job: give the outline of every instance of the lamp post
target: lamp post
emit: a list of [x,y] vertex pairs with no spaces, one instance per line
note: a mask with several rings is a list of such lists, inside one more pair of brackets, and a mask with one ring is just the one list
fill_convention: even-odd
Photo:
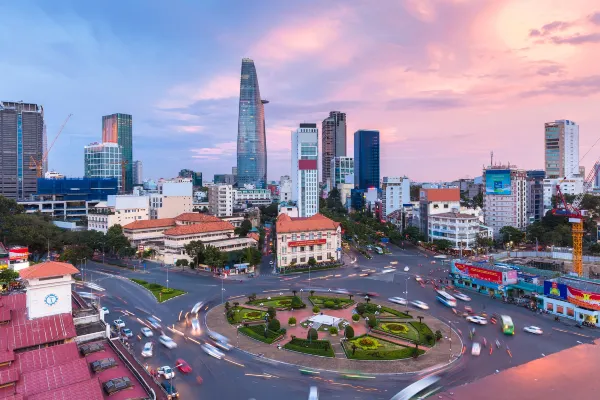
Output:
[[409,311],[408,306],[409,302],[408,297],[408,281],[410,278],[411,277],[407,277],[406,279],[405,277],[405,290],[406,302],[407,314]]

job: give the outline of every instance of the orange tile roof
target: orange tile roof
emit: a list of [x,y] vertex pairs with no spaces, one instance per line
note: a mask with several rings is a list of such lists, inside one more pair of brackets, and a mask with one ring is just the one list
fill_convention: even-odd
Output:
[[261,239],[260,238],[259,234],[255,233],[250,233],[246,236],[249,238],[256,240],[257,242]]
[[79,270],[69,263],[60,262],[52,261],[40,263],[18,271],[22,279],[30,279],[50,277],[68,275],[79,273]]
[[159,228],[163,227],[167,228],[175,225],[175,218],[163,218],[165,219],[143,220],[139,220],[135,221],[123,226],[123,229],[130,230],[139,230],[153,228]]
[[460,201],[460,188],[446,188],[438,189],[431,188],[427,189],[420,189],[425,195],[423,200],[430,201],[447,201],[445,202],[454,201]]
[[302,232],[306,232],[322,230],[336,230],[340,224],[320,214],[316,214],[308,218],[292,218],[285,214],[280,214],[277,219],[276,226],[277,233]]
[[174,218],[176,221],[195,222],[218,222],[222,220],[215,216],[199,213],[183,213]]
[[173,228],[167,230],[163,232],[163,235],[168,236],[180,236],[194,234],[198,233],[213,232],[233,230],[235,229],[231,223],[223,221],[217,222],[211,222],[199,223],[188,225],[180,225]]

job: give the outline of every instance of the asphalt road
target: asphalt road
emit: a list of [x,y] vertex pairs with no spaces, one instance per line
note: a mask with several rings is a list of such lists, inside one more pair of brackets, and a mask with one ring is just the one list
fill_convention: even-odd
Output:
[[[358,381],[341,379],[337,374],[323,373],[317,378],[300,375],[296,367],[271,363],[234,349],[227,353],[225,359],[218,360],[209,356],[202,351],[199,344],[205,337],[204,331],[197,338],[185,324],[185,315],[199,300],[214,305],[230,297],[276,289],[343,288],[353,292],[376,292],[383,297],[400,296],[412,300],[418,299],[429,304],[429,313],[451,324],[462,333],[467,350],[464,356],[447,371],[441,373],[443,385],[448,388],[466,383],[474,380],[593,339],[600,335],[591,329],[579,329],[545,315],[541,316],[521,307],[503,303],[483,295],[467,292],[472,299],[468,304],[476,311],[511,315],[515,324],[516,334],[510,337],[502,335],[499,325],[477,326],[454,314],[451,310],[435,300],[435,292],[430,285],[422,288],[414,279],[414,274],[441,278],[448,275],[440,264],[431,264],[432,259],[414,248],[404,250],[395,247],[392,255],[376,255],[371,261],[358,254],[349,254],[347,266],[341,269],[311,273],[309,282],[308,273],[283,277],[274,274],[266,256],[260,268],[260,276],[241,282],[232,278],[223,281],[207,276],[171,269],[168,273],[168,286],[187,291],[185,295],[158,305],[146,290],[122,278],[133,277],[167,286],[167,268],[154,263],[146,263],[146,269],[134,272],[120,268],[89,262],[84,271],[85,281],[89,280],[106,290],[101,292],[101,305],[109,307],[111,321],[126,311],[135,315],[122,315],[128,327],[138,334],[142,325],[137,319],[153,315],[161,319],[164,326],[174,327],[179,333],[165,330],[179,345],[176,349],[168,350],[157,342],[154,356],[148,359],[148,364],[154,368],[164,365],[174,366],[178,358],[182,358],[192,366],[193,372],[185,376],[178,372],[174,381],[183,399],[216,398],[238,400],[258,400],[279,399],[284,396],[288,400],[307,399],[310,386],[318,386],[321,399],[390,399],[393,395],[418,378],[414,375],[398,376],[378,376],[374,379]],[[489,344],[499,339],[503,346],[489,354],[489,348],[484,349],[479,357],[470,356],[471,341],[467,334],[472,327],[476,328],[475,341],[481,342],[484,336]],[[544,330],[544,335],[538,336],[522,332],[523,326],[537,325]],[[137,354],[148,339],[132,340]],[[396,267],[395,271],[383,273],[389,265]],[[411,269],[407,272],[402,271],[406,265]],[[197,383],[199,375],[204,383]],[[467,305],[459,301],[458,307]]]

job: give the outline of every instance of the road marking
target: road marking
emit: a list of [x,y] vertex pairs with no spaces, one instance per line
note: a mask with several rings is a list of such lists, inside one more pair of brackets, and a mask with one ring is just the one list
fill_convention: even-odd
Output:
[[592,336],[590,336],[575,332],[573,332],[557,328],[551,328],[554,330],[561,332],[568,333],[579,336],[589,338],[595,338]]
[[246,373],[245,376],[247,376],[260,377],[269,379],[270,378],[278,378],[278,377],[273,375],[267,374],[252,374]]
[[245,367],[244,365],[228,359],[226,358],[223,359],[228,362],[229,362],[238,366],[243,367],[241,368]]

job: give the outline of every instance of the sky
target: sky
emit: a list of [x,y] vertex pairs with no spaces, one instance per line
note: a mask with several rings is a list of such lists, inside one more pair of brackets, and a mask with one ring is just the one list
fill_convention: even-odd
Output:
[[301,122],[321,122],[332,109],[348,113],[348,156],[353,154],[353,132],[359,129],[378,129],[381,133],[381,176],[408,176],[415,181],[442,181],[479,176],[494,151],[494,160],[529,169],[543,169],[544,122],[560,119],[572,119],[580,125],[580,156],[588,171],[600,154],[600,145],[592,147],[600,137],[600,3],[596,0],[393,0],[362,1],[356,0],[302,1],[140,0],[99,2],[25,0],[0,3],[0,25],[5,33],[0,36],[0,98],[43,104],[50,143],[69,112],[73,115],[48,156],[50,168],[70,176],[83,176],[83,146],[101,139],[101,116],[118,112],[134,115],[133,158],[143,162],[144,178],[174,177],[182,167],[203,172],[206,180],[216,173],[229,173],[236,164],[237,122],[241,58],[248,57],[255,60],[262,97],[271,101],[265,107],[269,181],[290,172],[291,131]]

